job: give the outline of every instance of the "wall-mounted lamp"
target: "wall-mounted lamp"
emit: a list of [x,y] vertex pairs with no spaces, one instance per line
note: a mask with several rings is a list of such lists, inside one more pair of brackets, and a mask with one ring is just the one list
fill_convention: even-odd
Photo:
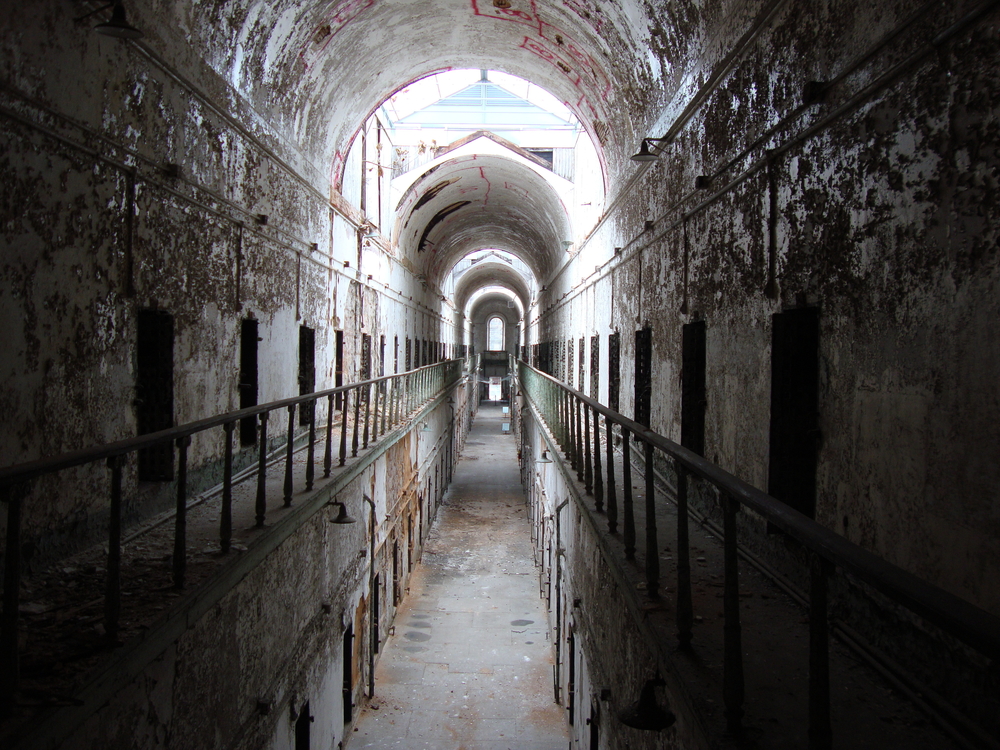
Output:
[[657,160],[664,150],[664,146],[653,145],[657,143],[664,143],[668,140],[665,138],[644,138],[641,143],[639,151],[631,156],[632,160],[638,162],[651,162]]
[[551,464],[553,459],[549,458],[547,450],[543,450],[541,455],[536,461],[536,463],[541,464]]
[[349,268],[350,266],[350,261],[345,260],[344,262],[343,260],[343,267],[345,268]]
[[80,21],[108,8],[112,8],[112,14],[109,20],[95,26],[94,31],[102,35],[124,39],[138,39],[144,36],[143,32],[128,23],[123,4],[120,0],[115,0],[75,20]]
[[623,248],[621,247],[615,247],[614,250],[614,254],[616,255],[620,255],[622,251]]
[[343,525],[356,523],[356,520],[348,514],[345,504],[341,501],[331,501],[326,504],[329,506],[339,506],[338,514],[336,518],[330,520],[330,523]]
[[563,240],[562,245],[564,250],[568,250],[573,244],[573,242],[569,240]]
[[319,244],[317,242],[314,242],[310,243],[310,251],[313,252],[318,252],[319,248]]
[[427,423],[428,422],[423,422],[421,428],[420,427],[420,432],[424,433],[428,433],[432,431]]
[[639,699],[624,710],[619,713],[618,718],[623,724],[640,730],[657,731],[670,727],[676,722],[676,717],[668,707],[660,705],[656,695],[656,687],[665,687],[665,681],[659,676],[647,680],[642,689]]

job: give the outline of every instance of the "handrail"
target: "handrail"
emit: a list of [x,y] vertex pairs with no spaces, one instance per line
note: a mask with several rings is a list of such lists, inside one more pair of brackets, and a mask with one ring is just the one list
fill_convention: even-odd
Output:
[[[349,454],[353,458],[387,432],[404,423],[422,403],[461,377],[461,360],[451,359],[406,371],[221,414],[160,431],[0,469],[0,500],[8,506],[4,568],[3,612],[0,627],[0,717],[12,709],[19,684],[19,652],[18,629],[21,564],[22,505],[34,479],[72,467],[106,461],[110,474],[110,494],[104,605],[104,629],[109,642],[117,642],[121,611],[123,468],[128,455],[153,446],[176,446],[177,472],[172,563],[172,578],[175,588],[184,588],[188,555],[186,525],[188,481],[188,451],[192,435],[223,427],[223,475],[219,528],[220,550],[225,553],[232,547],[233,449],[235,427],[242,419],[255,418],[257,423],[255,518],[257,528],[263,528],[267,512],[268,426],[270,412],[287,409],[282,493],[285,508],[292,504],[294,485],[293,460],[297,435],[295,413],[300,404],[307,432],[305,476],[305,491],[313,489],[316,467],[316,402],[326,398],[325,449],[321,462],[324,477],[330,477],[334,460],[334,412],[339,410],[339,466],[345,466]],[[349,414],[353,408],[353,421],[349,426]]]
[[401,378],[438,367],[444,363],[434,363],[405,372],[345,385],[334,388],[279,400],[198,420],[174,427],[88,448],[66,452],[54,457],[40,459],[0,468],[0,486],[18,483],[61,470],[125,454],[197,433],[215,427],[279,409],[342,394],[348,391]]
[[[928,582],[866,550],[686,448],[520,360],[519,380],[537,415],[544,420],[585,487],[586,494],[595,496],[596,511],[603,512],[605,480],[601,469],[601,448],[607,448],[607,511],[609,532],[617,532],[617,502],[613,458],[613,425],[617,425],[625,445],[623,494],[625,559],[634,559],[635,533],[632,519],[629,434],[644,444],[646,492],[646,551],[645,568],[648,596],[658,599],[659,569],[654,494],[653,449],[670,457],[677,473],[677,629],[682,648],[691,641],[691,589],[687,518],[687,475],[699,476],[716,487],[723,498],[725,559],[726,675],[725,700],[730,729],[738,730],[742,713],[742,651],[740,642],[735,513],[741,505],[750,508],[798,542],[811,553],[810,733],[830,734],[826,609],[826,580],[834,567],[841,568],[990,658],[1000,660],[1000,618]],[[600,417],[605,423],[602,447]]]

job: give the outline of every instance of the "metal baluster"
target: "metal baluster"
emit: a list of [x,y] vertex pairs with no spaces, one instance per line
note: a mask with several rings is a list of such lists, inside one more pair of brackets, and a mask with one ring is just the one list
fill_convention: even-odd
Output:
[[[373,421],[372,426],[372,435],[371,439],[373,443],[376,441],[379,435],[380,413],[379,414],[380,398],[381,384],[377,383],[372,386],[374,393]],[[384,411],[384,404],[383,406],[383,413]]]
[[188,449],[191,443],[191,436],[184,436],[177,439],[176,443],[178,448],[178,471],[176,495],[175,529],[173,555],[173,581],[175,588],[184,589],[186,569],[186,521]]
[[344,467],[347,457],[347,440],[348,426],[349,400],[349,390],[344,390],[341,395],[342,406],[341,419],[340,448],[339,446],[339,465]]
[[593,482],[592,451],[593,446],[590,439],[590,409],[581,399],[580,404],[581,414],[584,428],[582,446],[585,460],[584,472],[585,492],[588,496],[593,494]]
[[371,393],[372,387],[370,383],[366,386],[363,386],[365,395],[365,410],[362,448],[367,449],[369,442],[369,436],[370,432],[369,427],[371,411]]
[[594,436],[593,457],[594,464],[593,485],[596,511],[601,514],[604,509],[604,481],[602,476],[601,455],[600,426],[600,418],[597,409],[593,408],[592,410],[594,422],[593,431]]
[[728,733],[738,735],[742,732],[741,720],[743,715],[744,689],[743,658],[742,653],[739,596],[736,516],[739,507],[738,502],[726,495],[723,499],[724,513],[724,674],[723,690]]
[[575,470],[574,456],[575,436],[575,422],[572,409],[572,396],[570,391],[567,389],[562,391],[564,416],[565,434],[565,442],[564,447],[566,454],[570,461],[570,467]]
[[564,454],[569,459],[571,468],[575,470],[575,464],[571,448],[572,440],[572,422],[569,407],[569,393],[563,389],[560,393],[560,408],[561,414],[560,419],[563,435],[562,446]]
[[387,412],[389,411],[390,401],[389,381],[382,381],[379,386],[382,393],[382,402],[383,404],[382,411],[381,434],[384,435],[389,427],[391,427],[391,419],[387,426]]
[[256,497],[255,512],[257,528],[263,528],[266,514],[266,480],[267,458],[267,428],[269,416],[269,412],[265,411],[259,415],[260,425],[258,453],[258,463]]
[[624,509],[623,516],[624,529],[623,536],[625,556],[628,560],[634,559],[635,547],[635,529],[632,490],[632,483],[630,456],[629,430],[623,427],[622,432],[623,460],[623,486],[624,494],[623,501]]
[[327,403],[328,407],[326,431],[326,440],[324,454],[324,478],[330,477],[332,468],[332,433],[333,421],[334,403],[333,394],[327,396]]
[[809,673],[809,712],[810,720],[809,731],[810,747],[814,750],[829,750],[832,744],[832,733],[830,717],[829,651],[827,610],[827,588],[828,576],[832,568],[831,563],[813,551],[810,555],[810,603],[809,616],[810,638]]
[[18,631],[21,570],[21,500],[27,494],[28,484],[15,485],[3,485],[2,490],[2,500],[7,506],[7,520],[4,574],[3,612],[0,633],[0,697],[0,715],[7,715],[11,713],[19,685]]
[[582,430],[581,408],[582,406],[581,401],[573,396],[573,407],[575,426],[575,440],[574,449],[576,456],[576,467],[578,480],[583,481],[584,477],[583,439]]
[[225,437],[224,456],[224,468],[222,502],[220,522],[220,548],[223,553],[227,553],[231,549],[232,527],[232,488],[233,466],[233,434],[237,422],[233,421],[223,424]]
[[605,417],[607,469],[608,476],[607,483],[607,516],[609,533],[613,534],[617,532],[618,511],[615,478],[615,464],[613,438],[613,430],[611,418]]
[[677,574],[676,607],[676,621],[679,644],[681,648],[689,647],[692,639],[693,613],[691,582],[688,503],[688,474],[685,468],[675,462],[677,477],[677,540],[676,544]]
[[314,400],[309,402],[303,403],[302,408],[309,410],[307,415],[308,423],[308,439],[307,452],[306,475],[306,491],[312,490],[315,476],[315,421],[316,401]]
[[644,442],[645,478],[645,492],[646,532],[645,559],[647,591],[648,596],[654,599],[659,598],[659,580],[660,566],[656,520],[654,459],[653,444],[649,442]]
[[355,402],[354,417],[354,422],[352,428],[352,457],[358,456],[359,438],[359,427],[361,412],[361,393],[360,388],[353,388]]
[[571,468],[575,469],[572,446],[574,442],[573,428],[574,424],[570,407],[571,403],[571,397],[568,390],[561,390],[560,392],[562,415],[562,425],[564,437],[563,442],[563,448],[565,455],[569,458]]
[[294,424],[295,412],[295,404],[287,406],[288,414],[288,427],[286,445],[286,459],[283,490],[284,507],[288,507],[292,504],[293,485]]
[[107,568],[105,586],[104,624],[106,637],[113,642],[117,641],[121,608],[121,536],[122,472],[123,456],[113,456],[106,459],[111,472],[111,482]]

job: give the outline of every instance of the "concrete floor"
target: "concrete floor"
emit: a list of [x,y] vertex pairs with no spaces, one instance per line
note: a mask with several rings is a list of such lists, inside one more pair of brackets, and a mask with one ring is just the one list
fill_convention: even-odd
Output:
[[504,417],[499,405],[482,405],[419,564],[412,575],[409,594],[398,611],[392,635],[385,641],[376,672],[375,697],[359,716],[346,745],[349,749],[376,748],[491,750],[563,750],[569,745],[564,708],[554,704],[550,631],[533,556],[513,436],[500,433]]

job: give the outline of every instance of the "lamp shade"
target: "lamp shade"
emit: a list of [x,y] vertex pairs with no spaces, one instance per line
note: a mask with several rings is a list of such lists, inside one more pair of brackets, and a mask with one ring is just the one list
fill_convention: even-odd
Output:
[[643,139],[641,143],[639,151],[631,156],[631,160],[638,162],[650,162],[658,160],[658,155],[652,152],[649,147],[649,139]]
[[676,722],[676,717],[669,708],[661,706],[656,696],[656,687],[665,683],[661,678],[647,680],[643,687],[638,701],[619,713],[619,720],[626,725],[640,730],[657,731],[670,727]]
[[351,524],[356,523],[356,519],[355,519],[349,515],[343,502],[335,502],[334,504],[339,506],[339,511],[337,517],[331,520],[330,523],[337,524]]
[[113,6],[112,15],[109,20],[94,27],[94,31],[102,35],[125,39],[138,39],[144,36],[140,30],[130,25],[127,21],[124,7],[121,2],[115,2]]

